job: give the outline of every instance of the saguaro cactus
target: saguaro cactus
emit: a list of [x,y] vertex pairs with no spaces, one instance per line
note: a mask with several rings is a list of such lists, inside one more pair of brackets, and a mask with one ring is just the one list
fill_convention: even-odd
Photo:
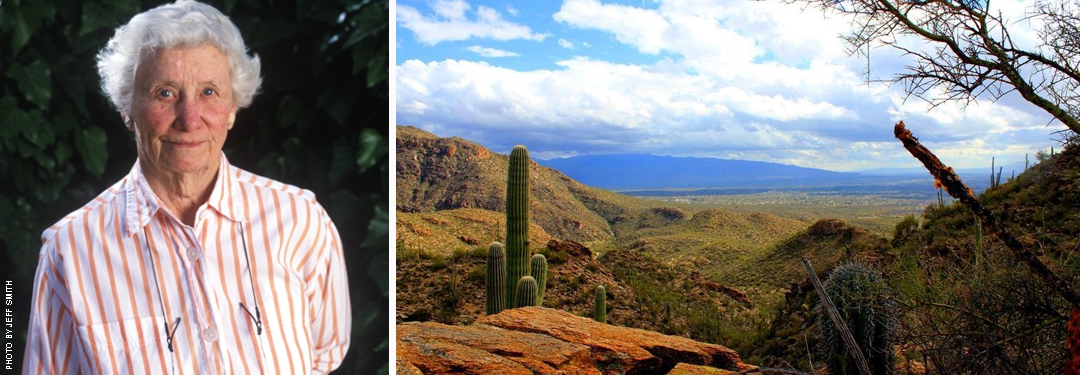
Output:
[[537,296],[535,304],[537,306],[543,306],[544,293],[546,289],[546,284],[548,280],[548,264],[546,258],[543,254],[534,254],[531,259],[530,264],[530,275],[537,281],[538,287]]
[[519,145],[514,147],[510,155],[507,182],[506,213],[506,224],[507,276],[506,289],[507,307],[518,307],[513,300],[516,284],[523,276],[527,276],[529,272],[528,228],[529,216],[529,158],[527,149],[523,146]]
[[537,291],[538,288],[536,280],[530,276],[526,275],[519,280],[516,286],[515,298],[517,307],[535,306]]
[[605,286],[601,285],[597,287],[595,292],[594,309],[594,319],[601,323],[606,323],[606,291]]
[[501,243],[495,242],[489,246],[487,259],[486,272],[486,311],[488,315],[500,313],[506,306],[505,290],[506,276],[506,256],[504,247]]
[[[884,279],[875,271],[863,262],[849,261],[838,266],[830,273],[830,277],[824,284],[825,292],[834,303],[837,311],[846,323],[851,333],[867,360],[872,374],[878,375],[893,374],[895,357],[893,349],[896,339],[896,311],[895,302],[888,298],[887,286]],[[843,340],[834,324],[823,314],[819,314],[823,355],[828,362],[828,366],[832,374],[859,374],[855,361],[849,357]]]

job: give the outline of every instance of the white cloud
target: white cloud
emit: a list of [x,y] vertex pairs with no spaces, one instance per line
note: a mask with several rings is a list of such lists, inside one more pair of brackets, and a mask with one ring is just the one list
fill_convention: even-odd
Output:
[[[504,153],[517,143],[529,143],[531,151],[550,156],[605,153],[649,153],[692,156],[734,157],[840,170],[911,166],[913,160],[892,136],[892,125],[902,118],[923,141],[939,148],[934,151],[956,158],[945,162],[960,168],[986,165],[987,155],[1000,156],[1029,146],[1033,153],[1055,128],[1046,128],[1047,116],[1017,97],[1009,96],[998,102],[946,103],[934,106],[916,99],[906,99],[900,87],[865,81],[866,60],[849,56],[839,36],[851,27],[847,19],[777,2],[744,1],[664,0],[654,9],[602,3],[596,0],[565,0],[553,20],[574,28],[597,31],[647,57],[648,63],[620,61],[609,46],[558,39],[559,46],[585,55],[558,61],[549,69],[517,70],[480,62],[454,60],[434,61],[407,60],[397,67],[398,121],[463,136]],[[888,78],[905,67],[906,58],[893,50],[871,50],[871,79]]]
[[[413,32],[421,44],[434,45],[442,42],[467,40],[473,38],[480,38],[500,40],[509,40],[520,39],[542,41],[548,35],[535,33],[527,26],[504,20],[499,12],[489,7],[478,6],[472,11],[472,6],[462,0],[436,0],[430,5],[434,14],[425,16],[418,9],[402,4],[398,4],[396,15],[399,25]],[[470,20],[470,10],[475,16]]]
[[553,16],[556,21],[567,23],[576,27],[597,29],[612,32],[619,41],[637,47],[642,53],[657,54],[665,45],[663,40],[664,32],[671,27],[666,20],[655,12],[639,8],[620,5],[604,5],[595,0],[566,0],[559,12]]
[[506,7],[507,12],[512,15],[515,16],[516,16],[520,13],[519,12],[512,4],[507,4]]
[[513,52],[492,48],[484,47],[474,45],[464,48],[467,50],[478,54],[483,57],[490,57],[494,58],[505,57],[516,57],[520,56],[520,54]]

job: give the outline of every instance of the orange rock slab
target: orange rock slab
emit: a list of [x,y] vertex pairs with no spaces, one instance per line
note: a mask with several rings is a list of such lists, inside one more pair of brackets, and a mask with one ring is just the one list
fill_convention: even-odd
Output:
[[698,371],[721,369],[732,371],[755,370],[755,366],[744,364],[736,352],[720,345],[697,342],[683,337],[671,336],[645,330],[608,325],[559,310],[540,307],[528,307],[503,311],[499,314],[481,317],[472,326],[453,326],[436,323],[405,323],[397,326],[397,352],[400,375],[403,363],[414,367],[425,374],[585,374],[593,375],[644,374],[666,374],[684,362],[682,374]]

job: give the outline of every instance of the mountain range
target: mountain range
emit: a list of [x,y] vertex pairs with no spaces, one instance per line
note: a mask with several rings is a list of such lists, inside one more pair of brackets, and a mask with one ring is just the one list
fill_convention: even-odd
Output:
[[[697,190],[702,194],[717,194],[722,191],[717,189],[792,189],[826,187],[847,187],[857,189],[871,189],[887,186],[890,190],[901,184],[924,194],[934,195],[932,177],[922,167],[878,169],[855,172],[841,172],[767,162],[710,158],[665,156],[641,154],[611,154],[607,155],[586,155],[535,161],[539,164],[554,169],[583,184],[594,187],[625,192],[632,195],[655,195],[658,190]],[[989,172],[984,169],[960,169],[956,171],[975,191],[981,191],[989,186]],[[1002,166],[1003,182],[1012,174],[1024,171],[1023,163]],[[846,192],[852,189],[839,189]]]
[[610,155],[587,155],[536,161],[541,164],[558,170],[586,185],[608,189],[702,188],[714,187],[814,186],[852,180],[861,177],[857,174],[831,171],[766,162],[709,158],[681,157],[633,154],[614,154]]

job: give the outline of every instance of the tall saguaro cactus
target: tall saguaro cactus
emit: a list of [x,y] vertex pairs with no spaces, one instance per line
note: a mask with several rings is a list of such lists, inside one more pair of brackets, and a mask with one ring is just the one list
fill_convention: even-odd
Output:
[[495,242],[489,246],[486,269],[486,311],[489,315],[498,313],[505,309],[506,303],[505,293],[506,273],[506,256],[504,247],[501,243]]
[[510,153],[507,183],[506,212],[506,223],[507,227],[506,236],[507,264],[506,289],[507,307],[518,307],[514,302],[514,289],[521,278],[529,274],[528,226],[529,220],[529,157],[527,149],[521,145],[516,145]]
[[530,261],[530,274],[537,282],[538,288],[535,305],[538,306],[543,306],[544,293],[548,279],[548,264],[546,258],[543,254],[534,254]]

